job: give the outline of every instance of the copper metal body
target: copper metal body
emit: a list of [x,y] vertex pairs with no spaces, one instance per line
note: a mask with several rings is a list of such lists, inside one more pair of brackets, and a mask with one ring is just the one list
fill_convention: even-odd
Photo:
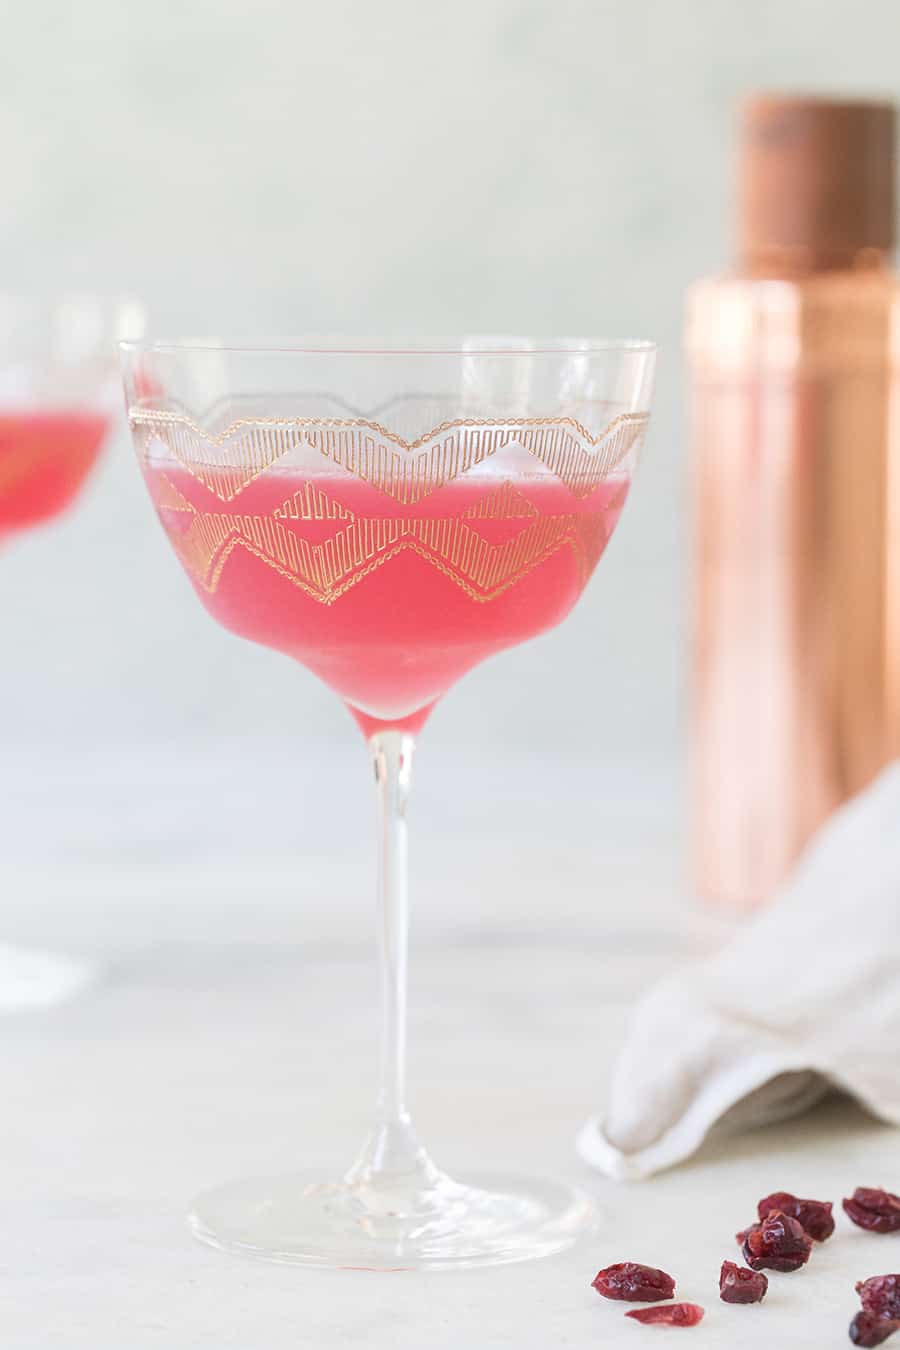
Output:
[[687,342],[692,370],[695,552],[693,679],[693,856],[696,885],[704,895],[733,904],[756,904],[770,897],[822,820],[900,752],[900,288],[888,270],[812,274],[801,281],[732,279],[698,284],[689,297]]

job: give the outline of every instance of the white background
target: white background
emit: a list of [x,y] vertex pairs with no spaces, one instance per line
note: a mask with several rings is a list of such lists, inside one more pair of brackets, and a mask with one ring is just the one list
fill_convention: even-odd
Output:
[[[895,0],[639,0],[378,0],[190,0],[161,4],[84,1],[6,5],[0,54],[0,106],[4,190],[0,199],[0,289],[125,291],[142,295],[161,331],[428,333],[461,331],[656,337],[662,345],[655,417],[642,472],[618,536],[584,601],[563,629],[474,673],[444,702],[427,733],[428,755],[468,742],[482,754],[523,739],[544,754],[571,748],[595,756],[672,754],[680,744],[684,670],[686,510],[680,322],[684,285],[728,259],[732,113],[740,92],[762,86],[897,94],[900,21]],[[2,559],[2,740],[27,746],[207,742],[270,741],[303,756],[356,735],[336,700],[283,657],[233,640],[205,617],[163,542],[120,434],[77,511],[57,527],[16,543]]]

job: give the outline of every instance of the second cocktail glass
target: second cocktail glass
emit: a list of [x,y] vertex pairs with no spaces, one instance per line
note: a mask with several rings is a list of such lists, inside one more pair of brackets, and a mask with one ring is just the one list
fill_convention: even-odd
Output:
[[[142,308],[132,300],[108,300],[94,296],[69,296],[56,299],[2,295],[0,299],[0,548],[57,519],[75,503],[93,469],[116,417],[121,417],[121,400],[116,368],[116,347],[123,338],[140,336],[144,328]],[[82,961],[58,954],[0,942],[0,1009],[17,1009],[52,1004],[81,990],[94,976],[93,968]]]
[[374,1132],[342,1182],[291,1176],[235,1182],[199,1198],[189,1221],[196,1235],[219,1247],[301,1264],[389,1269],[477,1266],[542,1256],[569,1246],[589,1217],[581,1196],[557,1182],[492,1174],[463,1185],[439,1170],[419,1143],[405,1103],[407,901],[406,812],[415,737],[439,697],[483,658],[547,630],[568,614],[600,559],[624,506],[647,421],[655,352],[647,343],[470,340],[427,345],[289,342],[254,348],[213,343],[124,344],[123,355],[130,422],[146,483],[163,527],[205,607],[225,628],[299,659],[344,700],[368,739],[375,771],[379,824],[379,933],[383,991],[382,1088]]

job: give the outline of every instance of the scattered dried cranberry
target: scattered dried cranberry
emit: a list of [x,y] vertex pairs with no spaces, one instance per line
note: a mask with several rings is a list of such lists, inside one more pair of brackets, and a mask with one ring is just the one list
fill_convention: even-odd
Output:
[[656,1307],[630,1310],[624,1315],[644,1324],[689,1327],[697,1325],[703,1318],[705,1311],[701,1306],[691,1303],[677,1303]]
[[900,1320],[900,1274],[887,1274],[858,1282],[855,1288],[861,1299],[863,1311],[878,1319]]
[[602,1296],[610,1299],[640,1302],[651,1302],[673,1298],[676,1282],[663,1271],[633,1262],[625,1262],[612,1265],[598,1272],[591,1286]]
[[719,1282],[720,1297],[724,1302],[736,1304],[748,1304],[762,1301],[768,1289],[768,1279],[764,1274],[740,1267],[728,1260],[722,1263]]
[[879,1345],[900,1328],[900,1322],[881,1319],[863,1311],[856,1315],[850,1324],[849,1335],[852,1343],[861,1347],[873,1347]]
[[835,1223],[832,1213],[832,1203],[800,1198],[786,1192],[776,1192],[758,1202],[758,1216],[761,1221],[770,1213],[776,1210],[786,1214],[799,1222],[810,1237],[819,1242],[823,1242],[834,1233]]
[[747,1230],[743,1244],[743,1254],[748,1265],[755,1271],[766,1268],[782,1272],[794,1272],[808,1261],[813,1242],[797,1220],[779,1211],[773,1211],[760,1222]]
[[900,1197],[881,1189],[871,1188],[856,1188],[852,1198],[845,1198],[842,1203],[845,1211],[854,1224],[868,1231],[879,1233],[890,1233],[900,1230]]

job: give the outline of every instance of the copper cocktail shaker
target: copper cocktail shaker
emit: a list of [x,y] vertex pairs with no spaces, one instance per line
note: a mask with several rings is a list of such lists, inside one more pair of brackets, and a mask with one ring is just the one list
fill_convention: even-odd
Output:
[[691,372],[695,555],[694,578],[692,810],[695,881],[705,896],[736,905],[767,900],[830,811],[867,784],[900,749],[900,286],[888,263],[894,240],[895,113],[889,104],[761,96],[746,103],[742,117],[739,210],[740,265],[733,274],[695,284],[689,295],[686,342]]

